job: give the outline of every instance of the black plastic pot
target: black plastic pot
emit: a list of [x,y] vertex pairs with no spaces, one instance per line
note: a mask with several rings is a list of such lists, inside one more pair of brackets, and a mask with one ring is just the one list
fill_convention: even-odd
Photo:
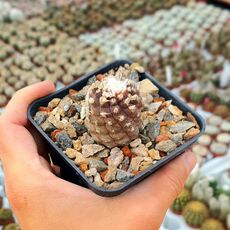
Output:
[[71,84],[45,97],[39,99],[35,101],[29,106],[28,113],[28,119],[44,139],[48,146],[47,152],[49,152],[54,163],[61,168],[61,177],[66,180],[82,186],[86,187],[90,189],[96,193],[101,196],[114,196],[119,194],[123,192],[129,188],[142,180],[154,172],[185,151],[188,147],[192,145],[204,131],[205,127],[205,123],[203,118],[197,113],[189,107],[176,96],[157,82],[154,77],[147,73],[140,74],[140,80],[147,79],[151,80],[159,89],[159,94],[167,100],[172,99],[174,105],[181,109],[185,113],[190,112],[196,119],[200,127],[200,133],[177,148],[168,155],[156,163],[152,165],[142,172],[141,172],[133,178],[126,182],[120,187],[112,190],[108,190],[104,188],[100,188],[89,181],[88,179],[74,163],[74,162],[65,155],[62,151],[50,138],[36,123],[33,119],[34,116],[40,106],[47,106],[48,102],[55,98],[62,98],[68,94],[69,89],[74,89],[79,90],[86,85],[88,80],[93,76],[101,73],[102,74],[107,72],[112,69],[122,66],[127,63],[131,65],[131,61],[121,60],[117,60],[93,72],[82,77]]

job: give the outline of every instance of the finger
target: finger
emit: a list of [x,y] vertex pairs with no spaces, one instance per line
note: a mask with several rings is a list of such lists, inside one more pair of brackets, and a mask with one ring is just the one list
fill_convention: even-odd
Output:
[[54,84],[52,82],[48,81],[45,81],[32,85],[24,88],[16,92],[13,97],[10,101],[7,106],[4,114],[3,115],[4,118],[12,123],[21,125],[25,126],[27,123],[27,111],[28,107],[34,100],[44,96],[51,93],[55,90]]
[[[192,170],[196,163],[194,154],[190,151],[188,151],[183,154],[168,164],[151,176],[142,182],[132,188],[131,191],[126,193],[125,196],[129,196],[129,198],[137,203],[138,206],[141,203],[145,203],[145,208],[153,209],[156,205],[160,207],[160,209],[166,211],[172,203],[175,198],[179,194],[183,187],[186,179]],[[148,202],[144,202],[147,200]]]

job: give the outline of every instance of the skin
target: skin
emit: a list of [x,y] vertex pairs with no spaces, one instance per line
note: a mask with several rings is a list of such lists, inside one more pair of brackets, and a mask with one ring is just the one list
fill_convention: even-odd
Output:
[[0,118],[0,156],[2,160],[5,174],[5,180],[6,192],[12,208],[23,230],[45,230],[102,229],[126,229],[145,229],[158,230],[161,223],[167,210],[175,198],[181,190],[188,175],[191,171],[195,164],[195,159],[192,152],[188,151],[168,164],[146,179],[118,196],[110,198],[100,197],[87,189],[65,181],[58,177],[53,172],[54,170],[46,160],[47,154],[45,147],[28,122],[27,117],[27,109],[30,103],[36,99],[51,93],[55,90],[54,85],[50,81],[45,81],[25,88],[17,92],[8,104],[4,113]]

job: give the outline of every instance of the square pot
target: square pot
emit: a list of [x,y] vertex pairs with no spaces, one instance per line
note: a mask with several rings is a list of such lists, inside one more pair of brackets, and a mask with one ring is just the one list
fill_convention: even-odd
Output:
[[126,64],[131,64],[132,62],[124,60],[117,60],[97,70],[82,77],[71,84],[49,95],[42,98],[38,99],[31,104],[28,109],[28,119],[43,138],[47,145],[47,152],[49,152],[54,163],[60,167],[61,171],[61,177],[66,180],[85,187],[89,188],[97,194],[101,196],[113,196],[118,195],[145,178],[169,162],[182,153],[198,139],[200,135],[204,132],[205,128],[205,123],[203,118],[196,112],[179,99],[176,95],[172,94],[169,90],[162,86],[156,81],[154,77],[147,73],[140,73],[140,80],[148,79],[159,88],[159,95],[163,97],[167,100],[172,100],[174,105],[175,105],[181,110],[185,113],[190,112],[195,118],[197,122],[200,127],[200,133],[184,143],[178,147],[168,155],[138,174],[118,188],[110,190],[103,188],[97,186],[91,182],[89,180],[81,170],[75,165],[73,161],[66,156],[63,152],[61,148],[59,148],[34,120],[33,118],[35,114],[40,106],[45,106],[54,98],[62,98],[68,94],[69,89],[81,90],[87,83],[88,80],[95,75],[99,74],[103,74],[107,72],[111,69],[117,68]]

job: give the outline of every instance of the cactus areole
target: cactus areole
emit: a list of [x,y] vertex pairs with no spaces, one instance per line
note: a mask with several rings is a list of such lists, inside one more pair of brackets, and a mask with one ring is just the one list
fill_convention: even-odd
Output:
[[141,117],[142,103],[139,91],[136,83],[130,79],[119,77],[112,76],[104,77],[101,81],[97,81],[90,87],[86,98],[87,106],[86,110],[87,112],[86,122],[85,123],[88,130],[95,141],[104,145],[110,148],[118,146],[122,146],[130,143],[133,139],[137,138],[139,134],[139,130],[141,126]]

